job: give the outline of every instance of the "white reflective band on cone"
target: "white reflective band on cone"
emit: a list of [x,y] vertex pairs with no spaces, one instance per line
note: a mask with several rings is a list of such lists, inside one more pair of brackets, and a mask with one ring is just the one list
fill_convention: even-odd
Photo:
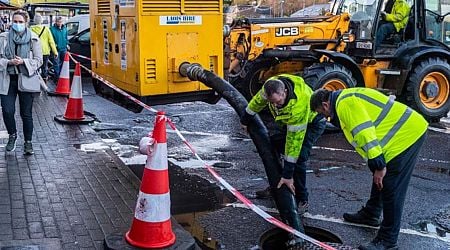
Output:
[[139,194],[135,210],[135,218],[142,221],[155,223],[158,222],[163,222],[169,220],[171,215],[170,212],[170,193],[163,194],[159,195],[151,194],[147,194],[140,191]]
[[64,62],[60,72],[60,76],[59,77],[61,78],[70,79],[69,64],[69,62]]
[[152,170],[166,170],[168,169],[167,150],[167,143],[156,143],[155,147],[154,145],[154,150],[155,150],[146,165],[146,168]]
[[75,76],[73,77],[71,93],[70,94],[70,98],[75,98],[80,99],[82,98],[81,81],[81,77],[79,76]]

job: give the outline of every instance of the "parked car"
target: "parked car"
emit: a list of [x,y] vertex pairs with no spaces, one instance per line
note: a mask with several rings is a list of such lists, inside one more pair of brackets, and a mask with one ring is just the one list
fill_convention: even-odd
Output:
[[[89,58],[91,57],[90,38],[90,28],[87,28],[69,39],[70,52],[76,54],[84,56]],[[80,57],[75,56],[73,57],[83,65],[91,69],[91,64],[90,60],[80,58]],[[73,68],[73,66],[70,67]],[[75,64],[70,64],[73,65]]]
[[68,32],[68,37],[69,39],[75,35],[91,27],[90,26],[89,14],[83,14],[81,15],[77,15],[72,17],[67,20],[66,25]]

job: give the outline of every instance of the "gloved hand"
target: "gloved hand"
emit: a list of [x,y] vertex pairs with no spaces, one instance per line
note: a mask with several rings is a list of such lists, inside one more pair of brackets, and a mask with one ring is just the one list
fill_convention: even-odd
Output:
[[247,126],[248,126],[253,119],[254,116],[249,114],[246,112],[245,111],[241,117],[240,116],[240,121],[242,125]]

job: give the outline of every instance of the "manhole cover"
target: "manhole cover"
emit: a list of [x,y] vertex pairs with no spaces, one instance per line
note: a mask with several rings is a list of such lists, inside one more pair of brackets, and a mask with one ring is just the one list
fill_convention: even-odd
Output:
[[[283,230],[279,228],[273,228],[263,233],[260,238],[260,248],[263,250],[280,250],[284,249],[291,250],[320,250],[324,248],[315,245],[314,244],[307,242],[305,246],[295,246],[287,248],[285,244],[288,240],[288,234]],[[305,226],[305,233],[309,236],[339,250],[353,250],[354,248],[347,246],[342,245],[342,241],[340,237],[324,229],[316,227]]]

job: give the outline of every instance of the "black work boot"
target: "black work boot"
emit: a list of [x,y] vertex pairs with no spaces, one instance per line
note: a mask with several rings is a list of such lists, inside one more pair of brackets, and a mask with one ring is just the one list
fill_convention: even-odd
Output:
[[302,201],[304,202],[300,202],[298,205],[298,214],[301,215],[306,214],[304,213],[308,212],[309,208],[309,204],[308,201]]
[[397,250],[399,249],[398,245],[389,243],[381,239],[377,238],[366,244],[362,245],[359,246],[358,249],[363,250]]
[[271,193],[271,189],[270,186],[268,187],[263,190],[259,190],[255,192],[256,196],[256,198],[261,199],[267,199],[272,197]]
[[289,250],[304,249],[302,248],[306,246],[306,244],[305,240],[302,239],[291,234],[289,235],[289,239],[286,243],[286,248]]
[[361,224],[377,227],[381,224],[381,222],[380,218],[376,217],[375,217],[368,212],[367,212],[365,207],[362,207],[358,212],[354,213],[344,213],[343,216],[344,220],[352,223]]

